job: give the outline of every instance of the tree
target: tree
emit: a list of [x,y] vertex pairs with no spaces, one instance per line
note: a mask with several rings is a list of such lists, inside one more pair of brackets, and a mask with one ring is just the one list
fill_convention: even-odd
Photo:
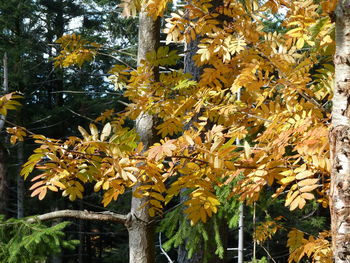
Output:
[[[6,167],[6,151],[4,146],[0,144],[0,198],[0,214],[6,215],[7,213],[6,209],[7,195],[7,188]],[[4,93],[8,93],[9,92],[8,87],[8,76],[7,59],[7,55],[5,52],[3,59],[3,70],[4,74],[3,79],[4,79],[3,84]],[[6,116],[2,115],[0,117],[0,131],[4,128],[5,124],[5,120]]]
[[[23,93],[25,100],[21,101],[23,106],[18,118],[10,114],[6,121],[15,122],[32,130],[38,131],[57,138],[68,136],[76,131],[69,128],[86,122],[86,119],[77,121],[77,114],[97,117],[104,108],[107,101],[109,107],[116,103],[117,98],[113,100],[104,98],[98,94],[108,89],[112,85],[107,85],[102,81],[101,64],[109,69],[111,58],[96,58],[93,65],[67,71],[62,70],[60,75],[54,70],[52,57],[47,58],[59,52],[59,45],[54,44],[54,40],[60,37],[63,33],[71,30],[68,26],[70,20],[83,13],[82,6],[75,4],[71,1],[24,1],[18,0],[0,4],[1,35],[0,50],[9,52],[9,72],[10,90],[3,93],[17,90]],[[33,149],[31,143],[25,143],[22,149],[17,141],[15,146],[10,147],[8,143],[4,143],[5,148],[1,157],[7,156],[6,163],[9,168],[7,177],[8,181],[1,180],[2,186],[6,184],[6,189],[9,193],[8,200],[0,202],[2,206],[6,206],[6,212],[8,216],[38,213],[39,207],[34,200],[24,199],[16,197],[16,184],[16,175],[19,174],[20,162],[13,151],[20,147],[24,152],[24,156]],[[72,207],[66,200],[62,200],[47,198],[45,202],[39,205],[41,210],[54,209]],[[104,32],[100,28],[92,30],[89,25],[85,25],[85,30],[91,30],[90,33],[98,31],[100,35]],[[24,21],[21,26],[21,36],[16,30],[15,25],[22,20]],[[2,141],[8,141],[9,137],[2,135]],[[103,26],[106,22],[99,19],[99,26]],[[74,95],[77,85],[79,89],[79,95]],[[68,231],[76,231],[73,226],[69,226]],[[18,191],[25,197],[29,193]],[[13,200],[23,200],[17,205]],[[116,106],[114,110],[118,112],[121,107]],[[90,16],[85,21],[94,21]],[[1,191],[2,198],[7,191]],[[19,122],[17,118],[23,119],[23,123]],[[67,94],[63,94],[63,89],[67,90]],[[17,213],[17,206],[22,213]],[[89,232],[88,229],[80,232]],[[94,98],[94,104],[90,102]],[[103,43],[100,36],[99,41]],[[98,64],[98,71],[95,69]]]
[[[131,203],[131,210],[129,215],[129,219],[126,224],[129,235],[129,246],[130,262],[150,263],[155,261],[155,243],[154,245],[155,227],[148,212],[149,206],[149,197],[139,198],[133,196]],[[137,58],[138,66],[142,66],[144,60],[146,60],[146,56],[148,53],[156,51],[159,45],[160,21],[158,18],[154,19],[148,16],[144,6],[143,5],[139,15],[138,55]],[[147,112],[141,112],[137,118],[135,127],[136,131],[140,137],[140,140],[144,147],[143,151],[146,150],[156,141],[156,137],[154,130],[155,116],[153,116]],[[158,67],[154,67],[152,70],[153,74],[150,76],[154,81],[158,81],[159,76]],[[140,185],[136,185],[133,187],[133,191],[137,191],[138,187],[142,187],[142,182]]]
[[[147,203],[138,198],[132,200],[131,211],[127,218],[121,215],[115,215],[111,217],[107,217],[112,221],[117,221],[124,224],[128,228],[130,239],[129,248],[130,246],[130,262],[154,262],[154,244],[153,240],[154,232],[154,227],[149,219],[149,215],[147,209]],[[144,11],[142,16],[140,14],[140,31],[139,35],[140,41],[144,45],[140,45],[138,55],[138,63],[141,65],[146,56],[147,52],[155,50],[159,40],[159,21],[153,21]],[[147,145],[152,144],[153,139],[152,136],[152,116],[146,113],[141,115],[136,122],[136,128],[140,135],[142,141],[145,147],[149,147]],[[89,214],[82,216],[83,212],[66,210],[58,212],[50,213],[39,218],[40,220],[53,219],[59,217],[66,217],[79,218],[91,220],[105,220],[103,215]],[[158,74],[157,67],[154,67],[154,77],[157,78]],[[108,126],[106,126],[105,132],[108,132]],[[144,204],[146,207],[139,209]]]
[[349,114],[348,110],[349,106],[349,96],[347,80],[349,79],[349,75],[350,69],[347,60],[349,53],[348,49],[350,40],[346,33],[348,29],[350,20],[350,14],[348,10],[350,3],[349,1],[339,1],[336,11],[336,53],[334,58],[335,70],[335,79],[332,116],[332,127],[330,133],[330,139],[332,166],[332,179],[330,191],[330,201],[332,224],[332,242],[334,262],[346,262],[350,260],[350,253],[348,245],[350,234],[350,229],[349,220],[350,216],[348,187],[350,183],[349,170]]
[[[220,4],[210,13],[211,3],[206,1],[193,2],[166,19],[167,41],[190,41],[202,36],[195,59],[197,66],[207,65],[197,82],[180,70],[159,74],[159,79],[154,77],[153,69],[159,66],[166,67],[176,64],[177,54],[168,47],[162,47],[148,54],[143,64],[134,70],[118,64],[112,69],[116,87],[123,90],[130,102],[124,112],[114,117],[99,131],[95,124],[90,124],[90,131],[80,128],[83,138],[73,137],[60,141],[37,135],[32,136],[40,145],[21,171],[25,177],[36,167],[41,173],[34,178],[33,196],[38,195],[40,199],[44,198],[48,190],[63,190],[63,194],[73,200],[82,196],[84,189],[83,183],[93,183],[96,191],[104,190],[103,205],[107,205],[126,189],[134,187],[134,196],[141,198],[147,197],[148,213],[152,216],[162,213],[163,207],[179,194],[182,189],[190,189],[185,211],[192,224],[208,221],[218,210],[220,202],[215,192],[216,188],[236,182],[230,196],[236,195],[248,205],[258,201],[265,189],[271,190],[273,198],[280,198],[291,211],[313,205],[327,207],[330,172],[328,132],[330,113],[329,101],[332,90],[333,68],[331,58],[335,43],[332,34],[334,27],[331,17],[335,1],[267,1],[263,3],[251,0]],[[288,235],[287,245],[290,251],[289,262],[298,261],[304,257],[331,262],[329,234],[326,230],[318,234],[306,234],[304,229],[288,228],[277,218],[271,222],[264,222],[266,232],[260,230],[261,243],[280,229],[287,229]],[[123,127],[123,122],[128,119],[135,119],[141,114],[159,117],[159,123],[153,125],[161,139],[146,150],[136,139],[136,133]],[[268,32],[264,26],[265,15],[275,13],[283,6],[287,11],[283,24],[283,33]],[[87,53],[91,59],[96,49],[86,50],[90,43],[86,42],[74,50],[62,49],[66,54],[59,59],[66,65],[73,64],[72,55],[81,61]],[[155,19],[164,13],[167,1],[149,1],[146,7],[147,12]],[[131,13],[137,12],[138,1],[124,2],[125,11]],[[218,16],[228,16],[227,22],[221,22]],[[239,101],[236,95],[240,88],[242,93]],[[237,138],[241,140],[242,144],[234,145]],[[192,128],[185,129],[191,123]]]

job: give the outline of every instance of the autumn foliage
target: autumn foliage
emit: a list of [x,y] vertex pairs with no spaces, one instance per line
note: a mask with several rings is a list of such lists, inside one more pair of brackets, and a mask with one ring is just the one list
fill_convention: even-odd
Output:
[[[94,191],[103,191],[103,205],[107,205],[137,183],[143,182],[134,194],[138,197],[148,196],[151,206],[150,215],[161,214],[164,206],[185,188],[190,189],[185,212],[193,225],[200,221],[205,222],[216,212],[220,203],[213,190],[237,180],[232,194],[248,204],[258,202],[262,190],[269,185],[275,191],[272,197],[282,199],[289,210],[302,209],[309,200],[316,200],[324,207],[328,207],[328,195],[330,172],[328,130],[334,70],[332,59],[334,48],[334,25],[330,15],[334,10],[337,1],[298,1],[270,0],[263,3],[254,0],[236,1],[216,1],[200,0],[192,1],[166,18],[165,32],[167,43],[178,42],[190,42],[200,37],[197,53],[194,57],[197,67],[204,67],[199,81],[194,81],[189,74],[176,70],[161,74],[156,82],[151,68],[174,65],[180,56],[166,45],[157,51],[149,54],[143,65],[134,70],[123,65],[115,65],[110,72],[110,78],[116,88],[122,90],[130,102],[123,113],[115,114],[111,111],[107,111],[86,129],[79,127],[81,137],[71,137],[64,141],[51,139],[41,135],[31,135],[39,146],[23,167],[22,174],[26,179],[35,168],[41,173],[32,178],[32,195],[43,199],[48,191],[60,191],[72,201],[83,196],[85,183],[94,184]],[[309,236],[296,229],[288,229],[289,262],[297,262],[304,256],[312,258],[312,262],[332,262],[328,231],[320,233],[318,237]],[[84,41],[78,36],[64,36],[59,41],[63,51],[56,59],[56,65],[64,67],[78,65],[90,60],[96,55],[99,45]],[[134,120],[142,112],[147,112],[160,118],[157,129],[160,140],[144,152],[135,131],[123,126],[126,119]],[[264,222],[256,232],[256,239],[262,243],[283,227],[276,221]],[[146,2],[149,14],[155,18],[165,14],[168,0],[151,0]],[[267,31],[265,22],[282,10],[285,15],[279,32]],[[124,14],[135,15],[140,7],[140,0],[123,1]],[[11,107],[11,100],[2,97],[2,114]]]

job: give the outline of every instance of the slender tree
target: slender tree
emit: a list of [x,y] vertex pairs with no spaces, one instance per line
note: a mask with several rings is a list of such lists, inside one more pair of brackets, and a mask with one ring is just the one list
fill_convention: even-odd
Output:
[[[127,222],[127,226],[129,234],[129,247],[130,263],[134,262],[147,263],[154,262],[154,245],[154,226],[148,212],[147,198],[140,198],[132,197],[131,212],[128,218],[131,219]],[[143,8],[139,14],[138,61],[138,65],[141,66],[142,60],[146,60],[146,54],[157,49],[159,43],[160,23],[160,19],[153,20]],[[155,142],[155,138],[154,127],[155,117],[143,111],[136,120],[136,130],[140,137],[140,139],[146,149]],[[155,82],[158,80],[158,68],[154,67],[153,72]],[[134,190],[138,187],[139,186],[135,186]]]
[[[7,214],[6,208],[7,206],[7,199],[7,190],[6,169],[6,149],[1,143],[0,145],[0,214]],[[9,89],[8,88],[8,70],[7,61],[8,59],[6,51],[4,54],[3,61],[3,87],[4,93],[8,93]],[[6,116],[2,115],[0,115],[0,132],[4,128]]]

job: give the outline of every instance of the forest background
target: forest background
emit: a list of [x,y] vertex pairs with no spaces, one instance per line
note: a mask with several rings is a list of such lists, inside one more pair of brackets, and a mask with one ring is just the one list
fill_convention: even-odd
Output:
[[[12,1],[0,5],[1,14],[4,93],[1,106],[3,132],[1,158],[1,213],[5,215],[1,227],[1,248],[0,259],[4,262],[32,262],[45,259],[52,252],[59,252],[47,261],[58,262],[126,262],[128,247],[130,262],[170,262],[170,258],[182,262],[235,262],[236,254],[227,248],[236,247],[238,213],[241,201],[245,203],[245,261],[262,262],[346,262],[349,258],[348,243],[349,215],[347,187],[348,183],[347,80],[347,1],[340,1],[335,15],[336,1],[194,1],[187,3],[172,3],[165,1],[127,1],[120,3],[109,1]],[[74,218],[71,224],[59,223],[64,217]],[[80,22],[82,27],[71,28],[74,20]],[[8,217],[21,218],[35,214],[40,216],[16,220]],[[331,206],[332,228],[330,232],[329,202]],[[69,197],[70,201],[60,198],[61,194]],[[38,196],[41,201],[25,197]],[[46,226],[40,222],[50,220]]]

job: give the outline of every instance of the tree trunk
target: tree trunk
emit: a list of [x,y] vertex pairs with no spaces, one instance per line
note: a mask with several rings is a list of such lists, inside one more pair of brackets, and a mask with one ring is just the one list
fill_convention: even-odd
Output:
[[20,173],[22,165],[24,162],[24,158],[23,153],[24,147],[23,142],[19,142],[17,146],[17,160],[19,167],[18,165],[17,180],[17,218],[23,218],[24,216],[24,180]]
[[332,224],[331,228],[332,232],[332,241],[334,260],[335,263],[344,263],[350,261],[350,62],[350,0],[343,0],[338,2],[338,6],[336,10],[336,52],[334,60],[335,68],[335,81],[332,116],[332,127],[330,133],[331,161],[332,162],[330,200],[330,208]]
[[[3,90],[4,94],[5,94],[9,93],[8,78],[8,59],[7,54],[5,51],[3,58]],[[4,128],[5,124],[5,122],[6,116],[2,115],[0,115],[0,131]]]
[[[155,233],[154,226],[148,213],[149,206],[144,203],[148,201],[145,197],[143,199],[132,197],[131,211],[128,217],[128,221],[126,225],[129,233],[129,263],[151,263],[155,262],[155,250],[154,237]],[[138,58],[138,65],[145,59],[148,52],[156,50],[159,44],[160,23],[159,19],[155,20],[148,16],[146,12],[142,10],[139,15]],[[146,113],[141,113],[136,122],[136,129],[145,148],[146,149],[154,143],[155,135],[153,131],[154,117]],[[154,68],[154,78],[156,82],[158,78],[158,69]]]
[[[6,215],[7,213],[7,199],[7,183],[6,172],[7,174],[6,165],[6,150],[4,146],[0,144],[0,214]],[[7,55],[6,51],[3,58],[3,78],[4,78],[3,82],[3,86],[4,92],[5,94],[9,92],[8,81],[8,68],[7,61],[8,63]],[[6,116],[0,115],[0,131],[4,128]]]
[[6,192],[7,194],[6,187],[6,152],[5,148],[1,145],[0,146],[0,214],[5,215],[7,214],[6,207],[7,209],[7,197]]

